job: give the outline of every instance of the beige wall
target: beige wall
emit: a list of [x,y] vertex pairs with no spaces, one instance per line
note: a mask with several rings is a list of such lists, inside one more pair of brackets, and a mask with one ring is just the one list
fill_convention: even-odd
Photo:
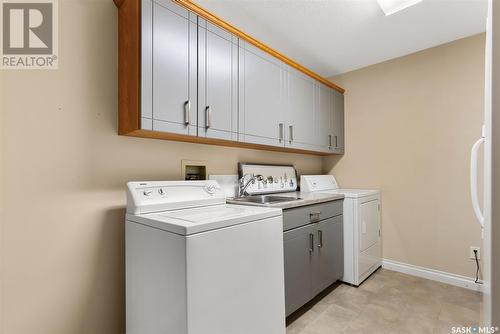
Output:
[[120,333],[124,331],[124,185],[128,180],[151,179],[178,179],[181,175],[181,159],[207,160],[211,173],[236,173],[236,162],[241,160],[274,163],[295,163],[300,173],[334,172],[343,186],[374,187],[383,189],[384,254],[387,258],[471,276],[474,265],[467,259],[468,245],[480,245],[479,233],[474,221],[468,198],[468,157],[470,145],[478,135],[482,117],[482,35],[347,74],[338,79],[349,90],[346,96],[347,154],[341,159],[236,149],[117,136],[117,11],[111,0],[60,0],[60,69],[56,71],[0,71],[0,211],[1,235],[0,270],[2,282],[0,310],[0,333],[17,334]]
[[1,149],[1,220],[3,234],[1,254],[3,279],[3,323],[1,332],[11,334],[43,333],[47,334],[98,333],[107,334],[124,333],[124,228],[125,183],[130,180],[179,179],[181,175],[181,159],[199,159],[208,161],[212,173],[235,173],[238,160],[275,163],[295,163],[300,173],[321,173],[322,161],[320,157],[228,148],[125,137],[116,135],[117,111],[117,10],[111,0],[60,0],[60,69],[56,71],[0,71]]
[[480,230],[471,210],[469,186],[469,160],[471,144],[480,136],[483,117],[484,55],[484,35],[482,34],[341,75],[333,79],[346,89],[346,156],[327,158],[324,162],[324,171],[334,173],[343,187],[370,187],[382,189],[382,225],[384,258],[462,275],[474,276],[474,262],[469,259],[469,246],[481,246]]

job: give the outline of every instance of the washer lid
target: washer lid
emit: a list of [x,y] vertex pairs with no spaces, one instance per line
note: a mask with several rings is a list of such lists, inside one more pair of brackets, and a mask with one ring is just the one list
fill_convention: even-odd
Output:
[[163,230],[182,235],[188,235],[245,223],[272,217],[281,216],[282,212],[281,209],[273,208],[255,207],[236,205],[216,205],[197,208],[167,211],[147,214],[137,215],[127,214],[127,220],[136,222]]

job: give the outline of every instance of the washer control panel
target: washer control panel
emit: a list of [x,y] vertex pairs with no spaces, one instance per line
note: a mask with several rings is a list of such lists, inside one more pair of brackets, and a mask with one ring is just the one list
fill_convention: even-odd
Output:
[[205,181],[169,181],[147,182],[130,182],[127,184],[128,188],[127,195],[127,212],[136,214],[141,213],[148,213],[207,205],[224,204],[226,199],[223,191],[216,181],[211,180]]

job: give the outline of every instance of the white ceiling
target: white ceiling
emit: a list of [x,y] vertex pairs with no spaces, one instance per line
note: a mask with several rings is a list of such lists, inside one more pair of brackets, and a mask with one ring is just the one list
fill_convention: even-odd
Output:
[[375,0],[194,0],[200,5],[236,27],[315,72],[326,77],[360,68],[485,31],[487,5],[486,0],[427,0],[386,18]]

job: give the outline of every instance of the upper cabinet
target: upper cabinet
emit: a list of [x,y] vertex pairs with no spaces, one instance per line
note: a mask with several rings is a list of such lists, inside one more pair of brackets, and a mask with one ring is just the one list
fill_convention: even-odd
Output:
[[115,0],[119,8],[119,133],[125,135],[212,144],[319,154],[342,154],[344,150],[344,109],[343,90],[224,22],[187,0]]
[[316,89],[317,95],[317,108],[319,123],[317,142],[323,152],[329,152],[339,154],[344,154],[344,95],[322,84],[318,84]]
[[316,84],[316,102],[318,117],[319,128],[318,130],[317,143],[322,149],[322,151],[331,152],[333,148],[333,134],[334,130],[332,124],[333,126],[334,102],[334,95],[332,89],[322,84]]
[[198,131],[199,137],[206,137],[230,140],[237,140],[238,132],[238,42],[236,37],[212,24],[200,18],[198,29]]
[[240,120],[239,124],[240,136],[240,141],[251,143],[278,146],[284,146],[284,117],[285,109],[284,74],[283,64],[275,58],[243,41],[240,41],[239,56],[239,110]]
[[196,16],[184,9],[167,0],[153,2],[152,31],[152,54],[142,53],[143,58],[152,58],[152,90],[148,93],[152,93],[152,130],[189,135],[196,135],[197,127],[197,31]]
[[334,153],[343,154],[344,152],[344,137],[345,139],[344,130],[344,95],[336,91],[333,91],[334,110],[333,113],[332,125],[331,126],[333,130],[333,149]]
[[318,143],[318,129],[320,125],[318,115],[319,114],[316,108],[316,81],[300,72],[290,68],[286,73],[285,88],[286,86],[286,125],[285,146],[294,148],[317,151],[322,147]]

